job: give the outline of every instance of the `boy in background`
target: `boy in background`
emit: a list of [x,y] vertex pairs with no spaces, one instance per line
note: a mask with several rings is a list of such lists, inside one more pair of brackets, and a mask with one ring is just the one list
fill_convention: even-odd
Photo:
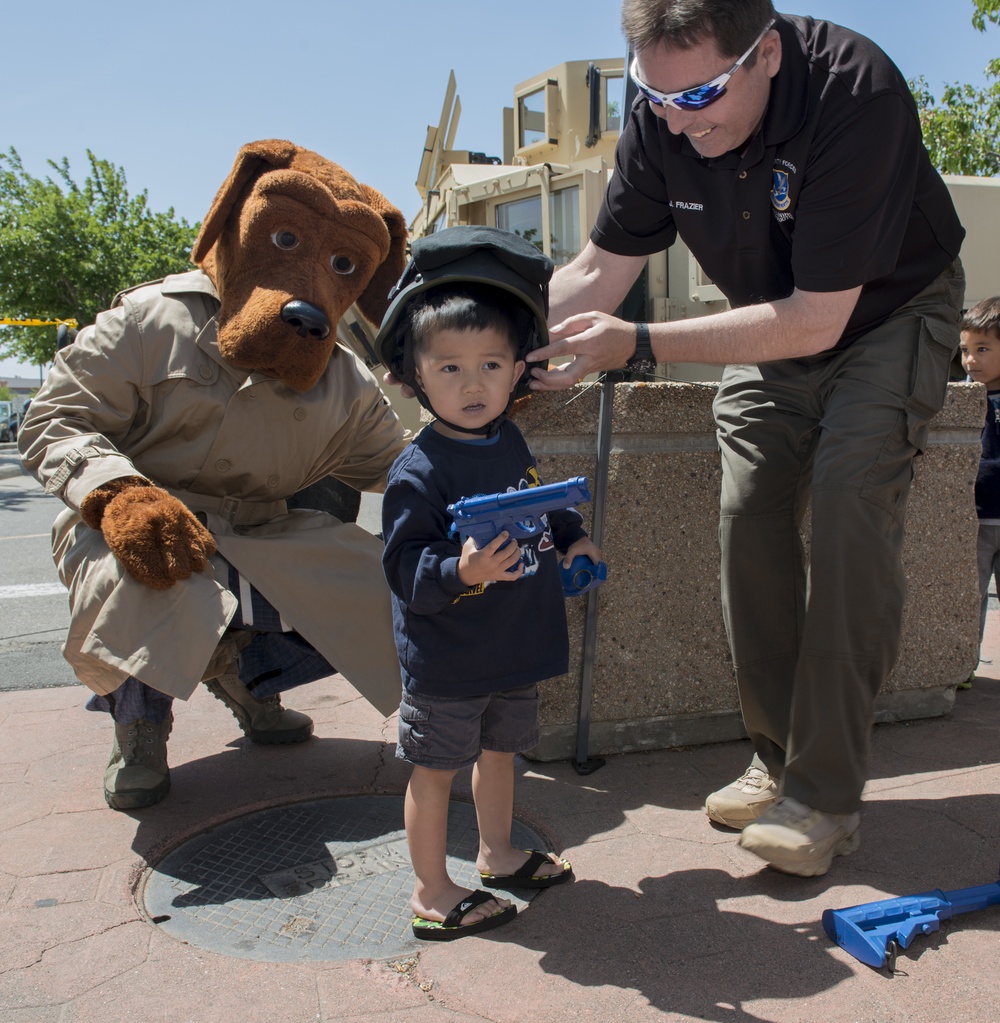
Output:
[[[984,384],[987,390],[986,418],[982,433],[982,453],[975,488],[976,509],[979,519],[977,558],[981,602],[980,611],[980,645],[983,638],[988,605],[990,579],[1000,580],[1000,296],[982,300],[963,316],[959,349],[963,366],[970,380]],[[971,688],[974,672],[959,688]]]
[[452,780],[458,770],[473,765],[472,787],[481,842],[476,864],[486,888],[546,887],[571,880],[571,865],[554,854],[511,846],[515,755],[538,744],[537,683],[568,670],[568,634],[556,550],[563,552],[566,566],[581,553],[597,564],[601,553],[583,531],[581,516],[573,510],[550,511],[545,531],[520,542],[503,532],[481,549],[456,535],[447,507],[464,497],[527,489],[541,483],[533,458],[519,430],[505,416],[524,381],[525,352],[546,343],[547,284],[553,264],[532,245],[516,235],[485,227],[458,227],[416,241],[412,261],[395,290],[375,346],[381,359],[435,417],[394,463],[383,500],[384,568],[392,595],[394,627],[403,683],[397,755],[414,765],[405,800],[405,825],[416,880],[411,901],[414,935],[427,940],[448,940],[492,928],[512,920],[517,909],[505,898],[459,886],[449,876],[446,863],[447,818]]

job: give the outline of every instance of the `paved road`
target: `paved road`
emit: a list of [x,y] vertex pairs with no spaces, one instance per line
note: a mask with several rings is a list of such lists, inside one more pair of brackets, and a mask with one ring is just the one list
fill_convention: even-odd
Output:
[[66,595],[52,563],[49,538],[52,521],[62,508],[61,502],[45,494],[35,481],[17,470],[16,454],[5,444],[0,454],[0,691],[76,685],[76,680],[61,654],[61,643],[68,624]]

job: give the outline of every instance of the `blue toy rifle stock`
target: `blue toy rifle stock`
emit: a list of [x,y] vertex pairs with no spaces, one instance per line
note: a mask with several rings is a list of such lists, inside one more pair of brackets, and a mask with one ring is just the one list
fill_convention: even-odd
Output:
[[543,531],[544,527],[541,517],[547,512],[567,508],[591,500],[586,476],[578,476],[565,481],[511,492],[463,498],[448,507],[448,512],[453,516],[455,525],[462,536],[471,536],[477,548],[481,549],[503,531],[517,539],[527,538]]
[[946,892],[937,889],[907,897],[892,898],[839,910],[825,910],[822,917],[823,926],[830,938],[863,963],[878,968],[894,963],[897,946],[906,949],[914,937],[920,934],[928,934],[938,930],[941,922],[956,915],[1000,904],[1000,882]]

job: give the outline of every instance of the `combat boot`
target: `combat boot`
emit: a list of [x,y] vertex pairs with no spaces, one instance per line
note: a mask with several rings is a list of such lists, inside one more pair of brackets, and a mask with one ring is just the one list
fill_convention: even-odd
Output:
[[162,800],[168,793],[170,786],[169,768],[167,762],[167,740],[172,728],[172,712],[168,714],[160,723],[153,723],[143,719],[127,724],[114,723],[114,740],[112,754],[104,775],[104,796],[109,807],[118,810],[134,809],[152,805]]
[[312,719],[302,713],[282,707],[277,694],[259,700],[254,697],[235,672],[227,672],[213,679],[203,680],[206,687],[232,711],[244,733],[254,742],[269,744],[286,744],[304,741],[311,736],[313,729]]

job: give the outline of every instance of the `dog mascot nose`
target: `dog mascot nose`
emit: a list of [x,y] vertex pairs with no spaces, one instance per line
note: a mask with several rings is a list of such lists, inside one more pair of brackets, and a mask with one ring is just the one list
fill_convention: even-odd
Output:
[[322,310],[303,300],[293,299],[282,307],[280,315],[283,321],[293,327],[302,338],[311,337],[318,339],[325,339],[330,334],[330,323],[328,318]]

